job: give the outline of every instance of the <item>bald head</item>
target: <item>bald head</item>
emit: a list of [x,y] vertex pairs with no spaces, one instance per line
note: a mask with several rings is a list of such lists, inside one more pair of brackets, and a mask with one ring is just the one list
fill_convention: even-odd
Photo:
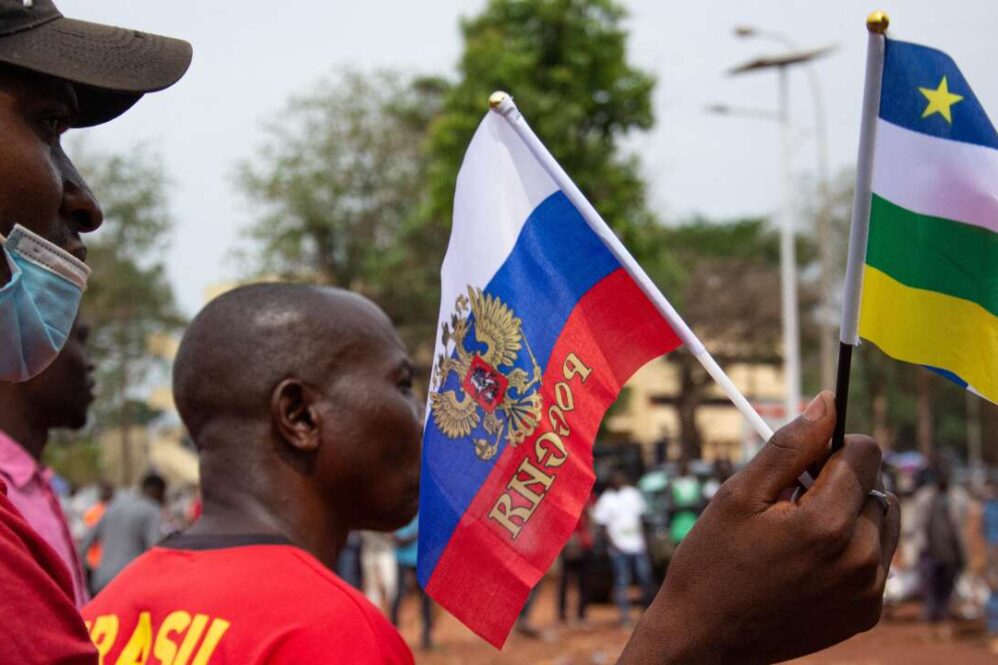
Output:
[[348,365],[364,362],[373,343],[395,338],[390,321],[378,307],[361,296],[339,289],[298,284],[255,284],[234,289],[209,303],[194,319],[184,336],[174,366],[174,393],[178,411],[196,442],[205,424],[216,419],[231,422],[268,419],[271,392],[284,379],[295,378],[318,387],[326,384]]
[[251,518],[243,530],[251,533],[261,512],[272,515],[283,533],[320,556],[329,558],[348,528],[395,529],[405,524],[415,512],[418,496],[421,402],[412,391],[412,363],[386,315],[366,298],[339,289],[291,284],[261,284],[239,288],[214,300],[195,318],[184,337],[173,369],[176,405],[201,453],[201,475],[206,517],[218,506],[226,506],[220,526],[231,530],[232,509]]

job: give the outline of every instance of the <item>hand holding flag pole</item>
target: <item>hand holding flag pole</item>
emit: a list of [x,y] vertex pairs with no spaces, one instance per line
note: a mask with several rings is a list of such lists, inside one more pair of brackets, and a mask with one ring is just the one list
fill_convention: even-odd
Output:
[[872,199],[872,181],[876,126],[880,106],[886,31],[889,24],[889,16],[880,10],[870,14],[866,23],[868,31],[867,57],[856,177],[851,222],[840,333],[840,340],[835,397],[837,419],[832,439],[832,451],[839,450],[844,444],[852,349],[859,344],[858,328],[863,269],[867,252],[868,233]]
[[[764,441],[768,441],[773,436],[773,431],[746,399],[643,269],[626,249],[601,216],[543,144],[523,118],[510,95],[505,92],[496,91],[489,98],[490,108],[505,119],[549,175],[564,192],[566,196],[579,211],[586,222],[630,275],[659,312],[668,322],[690,351],[722,389],[726,395]],[[802,485],[809,488],[813,479],[805,472],[800,479]]]

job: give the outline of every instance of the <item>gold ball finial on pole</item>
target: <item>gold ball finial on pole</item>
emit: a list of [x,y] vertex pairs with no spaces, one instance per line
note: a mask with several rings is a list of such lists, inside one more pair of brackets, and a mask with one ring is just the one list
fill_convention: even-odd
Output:
[[489,107],[492,109],[497,109],[509,96],[507,92],[499,90],[492,93],[489,97]]
[[867,28],[869,32],[884,35],[889,25],[889,16],[884,11],[873,11],[868,17],[866,21]]

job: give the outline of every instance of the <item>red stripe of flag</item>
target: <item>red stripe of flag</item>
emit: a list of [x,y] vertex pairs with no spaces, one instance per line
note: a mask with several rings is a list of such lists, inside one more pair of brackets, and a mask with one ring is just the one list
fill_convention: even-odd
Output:
[[[600,422],[628,378],[645,363],[678,347],[682,342],[627,273],[619,268],[592,287],[576,304],[554,346],[542,379],[543,414],[541,424],[530,438],[515,447],[507,446],[458,524],[431,577],[427,590],[438,602],[488,642],[501,649],[529,593],[550,566],[575,527],[594,482],[592,447]],[[489,516],[501,495],[508,492],[507,485],[525,460],[553,480],[514,539],[508,528]],[[563,412],[570,433],[562,437],[568,458],[558,466],[542,464],[560,458],[550,447],[536,450],[536,440],[554,429],[549,410],[568,397],[564,386],[558,388],[559,382],[566,383],[572,394],[573,410]],[[591,371],[583,384],[579,374],[565,378],[565,360],[573,353]],[[514,505],[531,505],[529,500],[512,490]],[[527,487],[540,491],[544,485],[535,483]]]

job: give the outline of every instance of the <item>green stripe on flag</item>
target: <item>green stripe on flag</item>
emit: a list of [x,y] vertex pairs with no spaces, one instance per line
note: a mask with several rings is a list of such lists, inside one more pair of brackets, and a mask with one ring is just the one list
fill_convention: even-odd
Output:
[[941,293],[976,303],[992,314],[998,317],[998,234],[985,229],[945,219],[914,213],[873,194],[866,263],[907,286]]

